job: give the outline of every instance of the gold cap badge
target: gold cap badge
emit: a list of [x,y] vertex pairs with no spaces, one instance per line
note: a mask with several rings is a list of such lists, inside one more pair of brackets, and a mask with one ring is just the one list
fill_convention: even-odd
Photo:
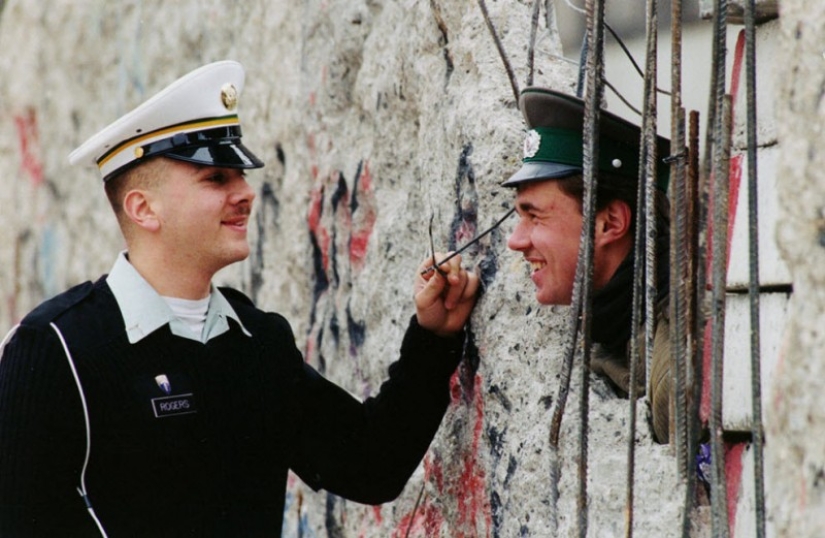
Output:
[[234,109],[237,105],[238,96],[237,91],[234,85],[230,83],[227,83],[222,86],[221,91],[221,100],[225,108],[230,111]]

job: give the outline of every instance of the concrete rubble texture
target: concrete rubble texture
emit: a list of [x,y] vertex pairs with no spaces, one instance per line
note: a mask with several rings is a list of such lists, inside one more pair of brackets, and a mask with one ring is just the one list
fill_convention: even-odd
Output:
[[[95,132],[184,73],[210,61],[236,59],[248,73],[240,107],[245,141],[268,165],[247,176],[258,194],[250,237],[252,257],[220,273],[218,282],[241,288],[263,308],[283,313],[291,322],[307,361],[360,398],[376,392],[412,313],[411,284],[415,267],[429,253],[428,222],[432,214],[435,248],[444,251],[455,248],[499,218],[511,204],[512,194],[499,183],[519,166],[524,127],[507,74],[477,2],[334,0],[295,2],[204,0],[106,2],[102,0],[0,1],[0,108],[0,204],[4,209],[0,237],[0,327],[7,328],[46,297],[108,271],[123,243],[93,168],[69,168],[67,154]],[[578,487],[580,373],[575,368],[557,456],[548,443],[551,410],[567,338],[566,308],[538,308],[524,261],[505,247],[513,218],[464,256],[481,274],[485,289],[472,318],[472,345],[455,378],[453,402],[428,455],[398,500],[380,507],[362,506],[311,490],[295,478],[289,485],[283,536],[378,537],[538,537],[575,535]],[[776,236],[793,278],[787,337],[772,395],[766,396],[770,516],[777,536],[819,536],[824,527],[822,361],[823,338],[823,180],[825,152],[820,151],[825,8],[798,0],[782,2],[781,31],[774,34],[782,64],[774,120],[783,151],[777,163],[781,222]],[[592,377],[588,447],[589,537],[624,536],[627,477],[628,405],[602,381]],[[636,447],[634,528],[635,536],[679,536],[684,495],[672,448],[652,443],[645,400],[640,400]],[[532,5],[526,2],[486,2],[519,84],[524,86]],[[534,84],[574,92],[578,68],[563,57],[557,28],[541,24],[537,39]],[[555,456],[562,465],[556,507],[552,498],[551,467]],[[707,509],[697,511],[695,536],[709,536]]]

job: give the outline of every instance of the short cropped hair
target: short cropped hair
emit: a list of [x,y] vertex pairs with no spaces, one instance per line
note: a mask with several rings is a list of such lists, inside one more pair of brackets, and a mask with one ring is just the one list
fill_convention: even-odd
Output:
[[[607,174],[599,174],[597,185],[596,200],[596,211],[603,209],[611,202],[617,200],[627,203],[631,211],[633,225],[631,229],[635,230],[636,217],[638,210],[637,203],[638,183],[625,177],[616,176]],[[578,200],[581,208],[583,203],[584,189],[583,175],[578,174],[556,180],[562,191]],[[666,194],[656,188],[655,206],[657,218],[664,219],[664,223],[669,223],[669,201]]]
[[123,210],[123,201],[126,194],[135,189],[150,189],[157,186],[164,174],[168,160],[161,157],[154,157],[138,165],[134,166],[111,178],[105,182],[104,187],[107,197],[120,226],[121,230],[128,240],[129,221]]

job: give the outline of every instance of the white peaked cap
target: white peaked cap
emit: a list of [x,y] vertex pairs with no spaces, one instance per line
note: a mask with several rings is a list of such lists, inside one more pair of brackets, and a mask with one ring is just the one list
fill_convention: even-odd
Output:
[[151,157],[161,155],[169,158],[211,166],[234,168],[260,168],[264,163],[242,144],[240,122],[237,112],[238,100],[243,89],[245,73],[242,65],[234,61],[219,61],[199,68],[180,78],[133,110],[115,121],[93,136],[69,155],[70,164],[93,164],[98,166],[105,181]]

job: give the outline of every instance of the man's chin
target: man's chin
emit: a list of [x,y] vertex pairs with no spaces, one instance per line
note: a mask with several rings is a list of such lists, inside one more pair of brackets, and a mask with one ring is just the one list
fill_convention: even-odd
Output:
[[245,248],[238,248],[233,250],[226,253],[227,255],[224,261],[226,266],[239,262],[246,260],[250,256],[251,250],[247,247]]
[[537,290],[535,296],[538,303],[544,306],[570,306],[572,302],[572,297],[549,297],[541,294],[540,290]]

